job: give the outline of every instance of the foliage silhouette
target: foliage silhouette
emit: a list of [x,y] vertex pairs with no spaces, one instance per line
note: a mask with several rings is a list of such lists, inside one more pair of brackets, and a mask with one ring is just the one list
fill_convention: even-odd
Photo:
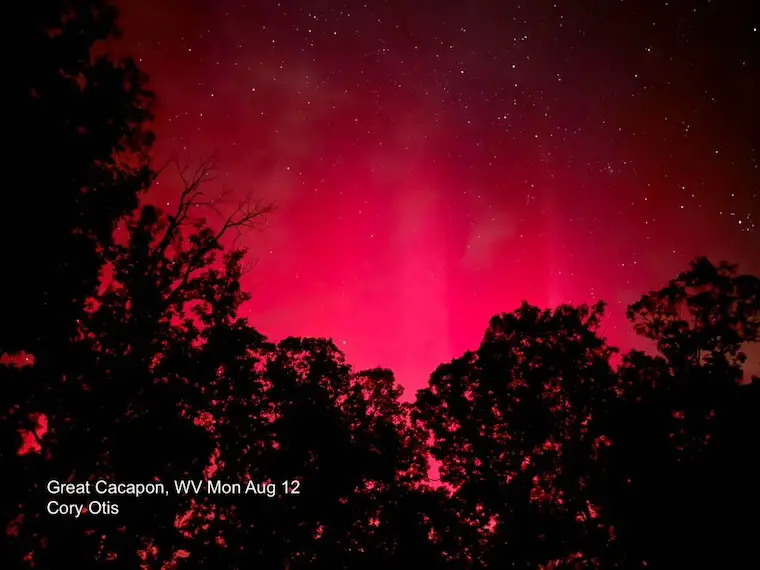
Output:
[[479,349],[438,368],[431,378],[429,387],[418,393],[415,419],[433,432],[432,455],[441,462],[441,480],[452,487],[456,510],[464,524],[478,530],[480,546],[476,562],[484,568],[499,567],[536,568],[573,562],[579,552],[596,552],[607,540],[607,528],[597,519],[600,490],[595,484],[595,456],[604,439],[595,422],[597,411],[613,393],[616,378],[609,362],[612,352],[597,332],[604,305],[600,304],[590,308],[563,306],[551,311],[524,304],[518,311],[493,318]]
[[116,221],[136,208],[138,195],[151,180],[148,152],[154,137],[147,127],[151,117],[152,94],[146,89],[146,79],[132,60],[108,58],[102,44],[117,33],[115,9],[102,0],[65,2],[57,0],[14,5],[14,50],[23,55],[23,64],[6,87],[11,93],[14,121],[10,122],[11,162],[22,187],[6,194],[0,233],[0,243],[4,244],[4,268],[18,279],[5,279],[6,292],[0,302],[3,327],[0,336],[0,353],[25,349],[39,359],[73,334],[85,298],[96,290],[102,259],[99,253],[110,245]]
[[759,404],[757,378],[753,384],[742,383],[743,345],[760,340],[760,278],[738,274],[736,267],[725,263],[714,265],[702,257],[660,290],[651,292],[629,307],[628,314],[638,332],[656,341],[662,357],[655,357],[638,352],[627,354],[619,371],[622,397],[615,400],[610,413],[609,433],[614,444],[607,449],[610,477],[608,504],[626,558],[635,557],[655,567],[692,566],[707,564],[722,567],[743,567],[757,555],[750,536],[751,521],[758,513],[757,495],[740,482],[752,472],[752,450],[760,447],[760,434],[755,416]]
[[[109,279],[92,299],[67,350],[72,356],[65,376],[37,384],[45,396],[31,406],[55,403],[44,408],[49,424],[42,453],[14,484],[25,491],[14,498],[18,505],[10,516],[25,515],[13,531],[17,561],[32,552],[33,564],[48,568],[64,563],[86,568],[108,563],[116,567],[207,567],[261,565],[274,568],[366,568],[386,564],[429,543],[422,519],[415,526],[404,510],[409,503],[434,500],[418,489],[425,475],[424,438],[407,423],[407,406],[398,401],[401,391],[390,372],[378,369],[354,374],[332,342],[319,339],[288,339],[274,346],[236,314],[248,295],[239,289],[244,251],[231,250],[218,264],[226,231],[253,225],[269,209],[256,203],[240,205],[217,231],[189,216],[203,196],[201,185],[209,176],[204,164],[187,183],[175,214],[168,216],[151,207],[141,208],[126,224],[128,238],[105,251]],[[303,482],[303,495],[278,500],[244,497],[170,495],[135,501],[122,498],[118,517],[62,520],[45,514],[44,480],[80,478],[80,474],[119,481],[164,481],[213,477],[231,481],[281,482],[295,479]],[[36,366],[6,369],[7,374],[27,378],[35,374]],[[410,531],[399,536],[390,530],[402,522]],[[442,558],[429,548],[430,560]]]
[[[226,254],[221,268],[214,268],[222,234],[205,227],[185,237],[180,233],[186,219],[182,214],[167,218],[151,207],[142,208],[127,224],[128,238],[125,244],[115,244],[104,254],[111,270],[110,282],[90,300],[90,308],[78,322],[78,336],[67,344],[68,357],[63,376],[40,378],[37,360],[32,367],[6,370],[36,385],[40,395],[29,403],[33,409],[44,410],[50,428],[42,447],[43,471],[25,473],[18,485],[26,484],[25,502],[15,497],[25,518],[19,528],[17,546],[24,552],[34,552],[34,563],[47,568],[66,560],[86,569],[114,556],[125,567],[135,567],[139,550],[172,549],[176,546],[175,518],[189,498],[152,499],[149,505],[124,503],[119,518],[87,517],[83,520],[63,520],[46,515],[44,485],[48,479],[66,480],[88,476],[122,481],[168,481],[201,475],[214,448],[213,437],[200,421],[209,408],[203,369],[195,366],[207,351],[203,344],[212,325],[234,327],[233,312],[247,296],[239,290],[242,252]],[[248,222],[261,211],[244,212],[223,226],[227,228]],[[222,366],[229,352],[215,353],[216,367]],[[247,342],[259,342],[260,336],[250,329]]]
[[[9,123],[10,161],[18,175],[17,187],[6,195],[0,221],[0,241],[3,245],[4,293],[0,301],[0,354],[24,352],[35,364],[22,368],[0,366],[3,388],[0,403],[0,455],[9,490],[0,500],[4,522],[14,521],[20,510],[29,528],[38,511],[28,490],[56,470],[48,444],[43,447],[41,456],[17,457],[19,428],[35,433],[35,425],[67,406],[66,414],[86,413],[81,404],[69,398],[57,399],[65,391],[76,392],[77,379],[87,370],[91,355],[80,346],[70,346],[84,316],[85,300],[96,291],[100,272],[118,220],[137,206],[138,194],[147,187],[151,177],[148,152],[154,139],[148,126],[152,96],[145,86],[145,78],[131,60],[115,60],[106,56],[102,44],[116,33],[116,12],[104,2],[60,1],[20,3],[13,7],[13,47],[24,64],[14,69],[13,78],[6,87],[15,119]],[[14,541],[7,555],[16,560],[25,555],[23,541]],[[60,447],[76,462],[77,447]],[[11,534],[19,528],[11,524]]]
[[758,448],[758,380],[742,384],[743,344],[758,341],[760,279],[740,274],[730,264],[713,265],[702,257],[660,291],[652,291],[628,309],[636,331],[656,341],[662,357],[634,351],[625,355],[617,371],[610,366],[611,349],[597,334],[602,307],[562,307],[550,312],[526,305],[514,313],[494,318],[479,349],[440,367],[431,377],[430,386],[418,394],[415,418],[433,432],[432,456],[441,461],[441,480],[452,487],[455,508],[463,522],[480,532],[479,551],[473,562],[485,568],[505,566],[528,568],[593,567],[688,567],[707,562],[719,567],[747,565],[756,554],[750,534],[751,521],[759,510],[756,495],[737,488],[737,480],[752,472],[750,449]]

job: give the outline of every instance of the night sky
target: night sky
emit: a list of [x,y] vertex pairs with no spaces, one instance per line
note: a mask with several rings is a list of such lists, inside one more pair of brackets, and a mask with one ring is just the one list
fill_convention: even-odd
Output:
[[[679,272],[697,254],[737,262],[746,271],[760,273],[760,127],[759,18],[750,12],[752,1],[590,1],[402,0],[380,2],[177,0],[124,0],[121,5],[122,46],[151,77],[157,97],[157,164],[174,152],[182,161],[218,154],[218,185],[242,198],[248,192],[277,203],[265,229],[245,236],[257,264],[243,281],[254,297],[245,310],[253,325],[275,341],[289,335],[331,336],[353,365],[390,367],[407,388],[418,389],[436,365],[476,346],[492,314],[514,309],[523,298],[540,305],[609,301],[608,338],[627,349],[635,344],[623,315],[625,304]],[[167,174],[149,192],[150,201],[170,208],[181,187]]]

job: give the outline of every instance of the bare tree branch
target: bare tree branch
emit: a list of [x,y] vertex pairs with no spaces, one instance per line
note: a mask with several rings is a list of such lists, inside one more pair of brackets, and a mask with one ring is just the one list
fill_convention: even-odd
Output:
[[249,194],[238,204],[233,213],[228,216],[221,228],[216,234],[215,239],[220,240],[229,230],[240,231],[243,229],[252,229],[261,230],[261,226],[259,223],[266,215],[272,212],[274,206],[270,203],[264,203],[263,199],[255,199]]
[[[183,226],[192,223],[205,221],[205,217],[195,220],[191,216],[191,210],[195,208],[207,209],[217,215],[223,220],[220,227],[206,245],[198,246],[191,256],[176,286],[167,297],[166,302],[171,304],[187,286],[194,271],[196,271],[201,260],[224,238],[231,232],[236,234],[233,244],[234,249],[238,247],[238,242],[245,230],[263,230],[266,215],[272,212],[274,208],[271,203],[265,203],[263,199],[255,199],[249,194],[241,201],[236,204],[232,212],[225,216],[222,206],[228,203],[232,192],[227,188],[211,198],[207,195],[201,186],[214,180],[213,174],[216,164],[214,156],[202,161],[193,169],[189,164],[181,167],[175,159],[178,176],[183,186],[174,215],[168,215],[168,224],[161,238],[153,250],[150,270],[154,270],[165,256],[167,249],[176,239],[180,239],[180,231]],[[254,265],[247,266],[243,270],[250,271]]]
[[158,179],[172,164],[176,163],[175,152],[176,151],[172,151],[168,159],[158,169],[152,170],[152,180],[154,181]]
[[191,166],[181,166],[177,161],[173,162],[177,169],[178,175],[183,185],[183,189],[180,195],[178,204],[174,214],[168,216],[169,223],[161,239],[154,249],[152,256],[151,270],[155,269],[161,258],[165,256],[166,250],[177,235],[180,228],[188,222],[191,208],[200,202],[199,198],[205,195],[201,187],[203,183],[213,180],[211,174],[217,162],[213,156],[200,162],[193,172],[191,176],[187,176]]
[[249,273],[253,270],[254,267],[258,265],[258,259],[252,260],[254,259],[249,259],[241,268],[241,275],[245,275]]
[[193,272],[197,269],[196,264],[230,231],[240,232],[244,229],[261,229],[259,221],[273,210],[273,204],[265,204],[262,199],[254,200],[249,195],[246,199],[239,203],[233,213],[228,216],[222,226],[214,236],[213,240],[206,247],[199,247],[187,264],[179,283],[167,297],[167,303],[171,304],[187,285]]

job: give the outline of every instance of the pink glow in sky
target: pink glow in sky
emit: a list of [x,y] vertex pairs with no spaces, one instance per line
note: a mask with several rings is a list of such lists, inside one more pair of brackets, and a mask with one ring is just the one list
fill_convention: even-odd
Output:
[[[195,2],[136,0],[123,4],[124,47],[151,76],[157,96],[158,162],[174,151],[182,160],[218,154],[219,184],[242,196],[249,191],[277,204],[265,230],[245,238],[258,264],[244,280],[254,297],[246,309],[254,326],[275,341],[289,335],[330,336],[357,367],[388,366],[409,389],[419,388],[436,365],[476,346],[492,314],[514,309],[523,298],[540,305],[607,300],[611,308],[607,333],[612,342],[632,347],[630,329],[621,317],[625,304],[679,272],[697,254],[740,263],[745,271],[758,272],[758,117],[751,103],[758,96],[757,37],[743,19],[721,21],[721,12],[680,13],[675,7],[626,14],[624,3],[589,14],[568,3],[535,2],[519,8],[503,2],[479,1],[477,10],[456,2]],[[179,186],[167,175],[150,191],[150,200],[171,207]],[[706,21],[732,27],[737,45],[712,44]]]

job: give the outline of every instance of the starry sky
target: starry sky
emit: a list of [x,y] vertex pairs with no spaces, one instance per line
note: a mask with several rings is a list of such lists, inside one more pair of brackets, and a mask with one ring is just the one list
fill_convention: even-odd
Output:
[[[679,272],[697,254],[737,262],[744,270],[760,274],[760,112],[760,17],[743,1],[565,0],[406,0],[364,1],[294,0],[121,0],[123,38],[117,48],[137,58],[156,92],[157,163],[173,155],[183,161],[218,156],[217,185],[242,198],[248,192],[277,204],[263,231],[245,236],[256,265],[243,281],[254,297],[243,310],[255,326],[275,341],[289,335],[330,336],[355,366],[389,366],[408,389],[420,388],[436,365],[477,346],[492,314],[515,309],[522,299],[544,306],[605,300],[610,304],[606,333],[610,341],[629,349],[637,344],[623,315],[625,305]],[[181,188],[168,172],[150,191],[150,200],[170,209]]]

